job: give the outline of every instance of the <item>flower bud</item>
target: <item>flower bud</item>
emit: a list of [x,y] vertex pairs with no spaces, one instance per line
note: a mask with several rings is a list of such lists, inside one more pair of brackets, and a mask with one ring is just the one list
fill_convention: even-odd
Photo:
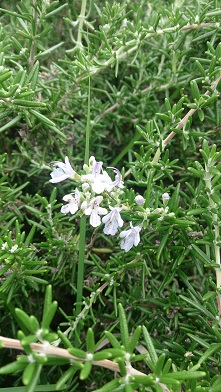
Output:
[[163,195],[162,193],[162,199],[164,206],[167,206],[168,202],[170,198],[169,194],[168,193],[164,193]]
[[145,199],[142,197],[144,196],[138,195],[135,197],[135,201],[138,206],[143,206],[145,202]]
[[83,193],[84,192],[89,188],[90,188],[90,185],[88,183],[83,183],[82,186]]

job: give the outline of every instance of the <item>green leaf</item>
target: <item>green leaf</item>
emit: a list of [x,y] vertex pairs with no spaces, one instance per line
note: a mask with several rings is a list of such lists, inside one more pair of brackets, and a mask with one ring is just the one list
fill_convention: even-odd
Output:
[[27,108],[32,107],[41,107],[45,108],[46,106],[46,104],[42,102],[31,101],[22,99],[14,99],[13,98],[12,103],[19,106],[23,106]]
[[80,380],[85,380],[89,375],[91,371],[92,367],[92,363],[93,362],[89,361],[85,363],[80,373],[80,377],[79,375]]
[[134,332],[131,338],[129,344],[128,342],[127,352],[132,354],[135,348],[138,344],[139,339],[142,331],[142,327],[140,326],[138,326]]
[[211,260],[210,259],[197,245],[193,244],[191,245],[193,250],[191,252],[198,258],[202,261],[207,264],[211,264]]
[[62,342],[66,349],[67,348],[73,348],[73,347],[67,336],[59,330],[58,329],[57,333]]
[[126,349],[127,351],[127,347],[129,342],[129,335],[127,322],[126,315],[123,308],[122,304],[119,304],[118,306],[119,312],[119,316],[120,326],[121,336],[122,342],[124,346]]
[[17,308],[15,310],[17,316],[22,322],[29,330],[30,332],[34,334],[35,332],[35,330],[32,325],[30,321],[30,317],[22,310]]
[[37,61],[36,61],[31,71],[27,77],[25,85],[28,85],[30,82],[30,87],[34,92],[38,81],[39,66],[39,62]]
[[56,390],[63,390],[65,389],[65,385],[68,380],[72,379],[75,374],[77,370],[74,366],[72,366],[65,372],[64,372],[57,382],[56,385]]
[[69,351],[68,352],[72,355],[80,359],[86,359],[86,354],[83,350],[76,348],[71,348],[67,350]]
[[144,325],[143,328],[143,332],[144,338],[148,351],[150,358],[155,366],[158,360],[158,356],[154,347],[152,340],[148,331],[146,327]]
[[1,8],[0,7],[0,11],[1,11],[9,15],[17,18],[22,18],[20,19],[26,20],[30,22],[31,22],[32,17],[28,14],[21,14],[14,12],[11,11],[7,9]]
[[201,305],[197,302],[196,302],[189,298],[182,295],[180,295],[180,299],[181,298],[186,302],[192,306],[194,308],[198,310],[203,314],[209,318],[211,321],[211,319],[214,320],[215,318],[215,316]]
[[188,370],[190,371],[183,370],[183,371],[168,373],[170,374],[165,375],[165,377],[170,377],[176,380],[184,380],[202,378],[206,376],[206,373],[202,371],[194,371]]
[[106,334],[107,338],[113,347],[117,349],[122,349],[121,345],[112,333],[108,331],[105,331],[105,336]]
[[32,378],[31,376],[27,385],[27,392],[35,392],[36,386],[39,380],[41,371],[42,369],[42,365],[37,363],[34,363],[35,367],[33,372],[32,374]]
[[180,382],[178,380],[174,379],[172,375],[173,375],[172,373],[169,375],[163,375],[159,376],[159,381],[164,384],[169,385],[167,384],[172,385],[174,385],[178,387],[180,386]]
[[[35,388],[35,392],[49,392],[57,390],[61,390],[64,388],[56,388],[56,384],[47,384],[42,385],[37,385]],[[0,392],[27,392],[27,388],[25,387],[11,387],[7,388],[0,388]]]
[[[45,125],[50,127],[50,129],[54,130],[54,132],[58,134],[64,138],[66,138],[65,134],[58,129],[52,121],[47,118],[47,117],[33,109],[30,109],[29,111],[31,114]],[[1,133],[1,128],[0,131]]]
[[200,107],[197,112],[200,120],[202,123],[204,119],[204,113],[202,109]]
[[1,83],[10,78],[12,74],[12,72],[8,70],[4,70],[4,71],[0,73],[0,83]]
[[13,126],[19,122],[22,116],[22,114],[17,115],[14,119],[13,119],[8,122],[3,126],[0,129],[0,133],[3,132],[8,129],[13,127]]
[[191,90],[193,99],[197,101],[199,101],[200,97],[200,94],[198,86],[196,80],[192,80],[190,83]]
[[138,375],[133,376],[134,381],[139,383],[140,384],[147,386],[150,386],[155,384],[155,378],[154,376],[150,374],[151,375],[140,375],[136,376]]
[[134,389],[130,384],[126,384],[124,387],[124,391],[127,392],[134,392]]
[[94,391],[95,392],[112,392],[119,391],[119,389],[118,389],[121,383],[121,379],[115,379],[113,380],[102,387]]
[[14,362],[12,362],[6,365],[1,367],[0,370],[0,374],[12,374],[18,371],[22,370],[26,367],[27,363],[23,363],[16,361]]
[[39,330],[40,326],[38,321],[35,316],[31,315],[29,318],[29,320],[33,330],[36,332]]
[[211,354],[213,354],[218,351],[220,352],[221,350],[221,343],[212,343],[210,347],[202,354],[198,362],[199,365],[200,363],[200,365],[205,362],[206,362],[207,359],[213,355]]
[[57,49],[65,43],[63,42],[61,42],[51,47],[46,50],[43,51],[36,55],[36,58],[37,60],[42,58],[46,56],[52,52]]
[[86,341],[87,352],[93,354],[95,349],[94,333],[92,329],[93,328],[89,328],[87,332]]
[[57,301],[53,301],[52,303],[52,286],[50,285],[48,285],[46,289],[45,296],[44,306],[43,313],[42,323],[41,324],[42,328],[44,328],[49,329],[51,321],[52,321],[56,312],[58,304]]
[[120,357],[124,357],[125,355],[125,350],[121,349],[111,348],[107,348],[109,349],[103,350],[99,352],[94,353],[94,361],[99,361],[105,359]]
[[165,362],[166,356],[166,354],[162,353],[164,354],[161,354],[157,361],[155,366],[154,373],[158,376],[160,376],[163,372],[163,367]]
[[22,380],[22,381],[24,385],[28,385],[31,381],[34,375],[35,369],[36,367],[36,363],[34,362],[30,363],[26,366],[26,367],[23,373]]

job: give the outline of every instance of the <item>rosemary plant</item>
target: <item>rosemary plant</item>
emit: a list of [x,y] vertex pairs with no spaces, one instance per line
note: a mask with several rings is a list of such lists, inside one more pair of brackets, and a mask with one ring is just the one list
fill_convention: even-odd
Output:
[[0,312],[0,392],[33,392],[37,391],[152,392],[216,392],[221,390],[220,363],[221,337],[221,263],[220,258],[221,196],[220,90],[221,84],[220,1],[185,0],[172,2],[152,1],[26,0],[11,2],[2,0],[0,11]]

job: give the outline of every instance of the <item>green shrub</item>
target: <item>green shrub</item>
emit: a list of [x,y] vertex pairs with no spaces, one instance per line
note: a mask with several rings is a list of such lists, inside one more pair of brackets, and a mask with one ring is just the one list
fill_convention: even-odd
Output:
[[127,392],[138,391],[196,391],[215,392],[220,390],[221,309],[220,238],[220,169],[220,103],[221,57],[220,2],[186,1],[176,2],[149,1],[70,1],[25,0],[10,2],[2,0],[0,11],[0,312],[1,316],[0,391],[123,391]]

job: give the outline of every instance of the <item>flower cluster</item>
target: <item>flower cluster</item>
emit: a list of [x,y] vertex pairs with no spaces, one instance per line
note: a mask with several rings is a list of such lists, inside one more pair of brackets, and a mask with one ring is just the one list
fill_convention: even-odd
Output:
[[53,162],[54,169],[51,174],[50,183],[58,183],[67,179],[72,179],[77,185],[73,192],[65,195],[62,200],[66,203],[61,208],[61,212],[65,214],[76,214],[88,216],[91,226],[95,228],[104,223],[103,230],[104,234],[112,236],[118,234],[121,239],[120,247],[127,252],[134,246],[138,245],[140,241],[140,233],[145,221],[145,227],[150,224],[150,220],[154,217],[159,221],[163,221],[167,217],[173,218],[175,213],[169,213],[169,208],[167,205],[170,198],[168,193],[162,194],[162,202],[163,206],[158,208],[145,208],[145,200],[143,196],[137,195],[134,200],[135,206],[134,211],[130,208],[127,215],[135,215],[136,221],[140,222],[135,226],[130,221],[130,229],[119,231],[125,225],[121,215],[123,211],[125,216],[127,208],[122,202],[122,198],[124,185],[120,171],[117,168],[111,167],[106,168],[115,174],[113,180],[107,171],[103,169],[103,162],[97,160],[92,156],[89,160],[89,164],[83,166],[83,170],[79,175],[72,167],[67,156],[64,162]]
[[[69,178],[76,182],[77,186],[73,192],[64,196],[63,200],[67,203],[61,207],[61,212],[65,214],[74,214],[79,213],[80,215],[84,214],[89,217],[91,226],[97,228],[102,222],[104,225],[103,232],[107,235],[115,236],[118,232],[118,229],[123,227],[124,222],[120,214],[123,208],[120,201],[120,196],[123,192],[124,185],[120,171],[116,168],[112,167],[107,167],[114,172],[115,177],[114,181],[107,172],[103,168],[103,162],[99,161],[98,163],[93,155],[89,160],[89,165],[83,165],[83,174],[77,174],[70,164],[68,157],[65,157],[65,162],[54,162],[52,163],[55,168],[50,175],[51,176],[50,183],[58,183]],[[119,238],[123,238],[120,245],[127,253],[133,246],[137,246],[140,241],[140,237],[139,233],[142,227],[138,226],[134,227],[130,221],[130,229],[122,231]],[[102,204],[106,205],[103,208]]]

